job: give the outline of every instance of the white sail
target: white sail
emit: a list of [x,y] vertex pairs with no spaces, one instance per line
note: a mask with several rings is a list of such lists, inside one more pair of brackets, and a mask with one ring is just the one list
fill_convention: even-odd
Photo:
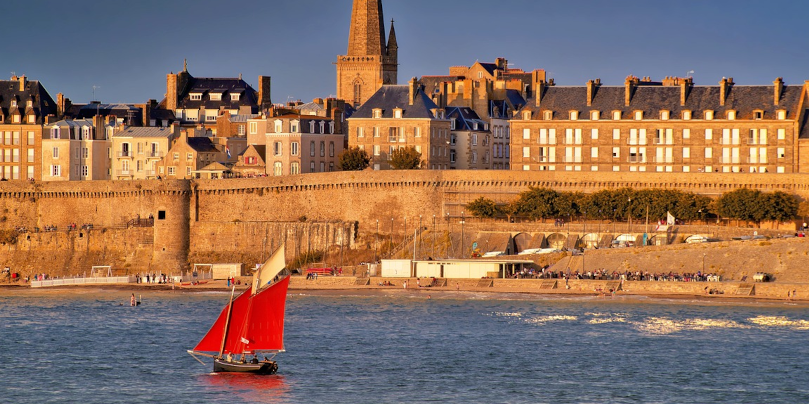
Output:
[[258,293],[261,288],[271,282],[285,267],[285,243],[282,243],[272,255],[255,273],[253,279],[253,294]]

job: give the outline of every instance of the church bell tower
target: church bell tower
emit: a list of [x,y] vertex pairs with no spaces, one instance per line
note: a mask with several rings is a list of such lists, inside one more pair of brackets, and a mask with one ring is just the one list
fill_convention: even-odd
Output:
[[347,54],[337,57],[337,97],[356,107],[368,100],[382,85],[391,84],[397,84],[398,62],[398,48],[393,21],[391,21],[390,34],[386,45],[383,11],[381,0],[354,0],[351,21]]

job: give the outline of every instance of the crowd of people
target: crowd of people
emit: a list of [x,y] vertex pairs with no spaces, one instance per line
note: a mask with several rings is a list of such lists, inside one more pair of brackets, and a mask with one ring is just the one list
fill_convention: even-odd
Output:
[[139,274],[135,276],[136,278],[136,283],[141,284],[141,283],[152,284],[166,284],[170,283],[171,279],[167,275],[163,274],[153,274],[155,273],[150,274],[146,273],[145,277]]
[[518,279],[566,279],[589,280],[627,281],[692,282],[719,282],[722,278],[716,274],[704,274],[700,271],[695,273],[677,273],[673,272],[661,273],[653,273],[646,271],[626,271],[622,272],[616,271],[611,271],[602,268],[591,271],[582,272],[576,271],[571,272],[555,271],[549,270],[549,265],[537,270],[530,268],[524,269],[520,272],[514,274],[511,278]]

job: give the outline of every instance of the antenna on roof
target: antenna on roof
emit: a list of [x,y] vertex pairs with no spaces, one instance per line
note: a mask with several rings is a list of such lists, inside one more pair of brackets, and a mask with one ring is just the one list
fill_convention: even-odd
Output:
[[16,76],[16,72],[14,71],[9,72],[11,73],[12,77]]
[[93,92],[93,101],[96,101],[95,93],[96,89],[100,89],[102,87],[94,85],[92,86]]
[[694,70],[691,70],[686,73],[686,77],[691,78],[695,72]]

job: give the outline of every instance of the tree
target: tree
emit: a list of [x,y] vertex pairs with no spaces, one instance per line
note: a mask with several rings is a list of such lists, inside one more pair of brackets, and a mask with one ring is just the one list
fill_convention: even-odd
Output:
[[493,218],[500,215],[502,211],[498,205],[492,200],[484,197],[481,197],[470,203],[465,205],[465,209],[471,213],[475,218]]
[[352,147],[343,151],[339,156],[339,165],[342,171],[361,171],[369,167],[370,159],[366,151],[357,147]]
[[422,164],[421,155],[414,147],[410,146],[411,147],[400,148],[393,151],[390,155],[388,162],[393,170],[412,170],[421,168]]
[[556,209],[556,201],[559,197],[559,193],[551,189],[530,187],[528,191],[521,193],[519,199],[515,202],[513,211],[515,215],[527,216],[533,219],[541,219],[555,217],[558,212]]
[[767,219],[779,222],[783,222],[794,219],[798,215],[799,204],[797,198],[784,192],[779,191],[769,194],[764,194],[763,196],[766,200],[767,213],[766,214]]

